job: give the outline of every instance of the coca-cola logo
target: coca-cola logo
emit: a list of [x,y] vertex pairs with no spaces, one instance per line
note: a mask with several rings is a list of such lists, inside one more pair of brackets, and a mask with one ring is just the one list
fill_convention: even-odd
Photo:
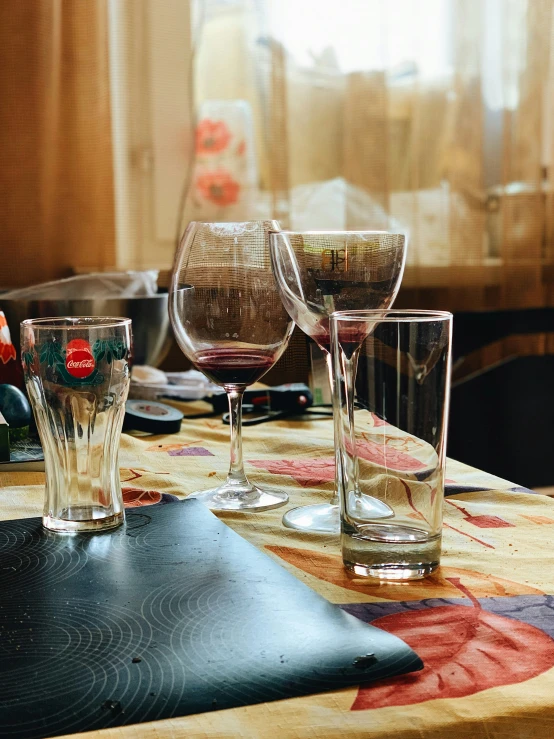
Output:
[[86,340],[80,339],[74,339],[67,344],[66,349],[66,357],[65,362],[68,373],[77,378],[84,378],[91,375],[95,368],[95,362],[90,345]]

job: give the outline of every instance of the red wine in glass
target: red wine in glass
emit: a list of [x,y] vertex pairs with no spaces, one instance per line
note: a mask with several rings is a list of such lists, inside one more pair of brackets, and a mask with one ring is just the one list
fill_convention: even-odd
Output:
[[272,367],[276,360],[274,354],[263,353],[254,349],[239,349],[223,347],[219,348],[215,347],[195,354],[194,365],[207,376],[214,383],[224,387],[240,387],[244,388],[256,382]]
[[[341,326],[339,338],[344,351],[351,354],[359,348],[361,344],[371,332],[373,327],[368,324],[361,324],[359,323],[350,327]],[[318,328],[311,336],[321,349],[328,355],[332,353],[332,348],[329,325],[329,318],[325,317],[320,323]]]

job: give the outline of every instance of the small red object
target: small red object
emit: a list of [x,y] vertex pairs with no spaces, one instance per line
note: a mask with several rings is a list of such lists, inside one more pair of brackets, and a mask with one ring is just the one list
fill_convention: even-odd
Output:
[[4,313],[0,310],[0,384],[8,384],[16,386],[23,391],[25,390],[22,366],[18,360],[16,350],[12,342],[9,328]]

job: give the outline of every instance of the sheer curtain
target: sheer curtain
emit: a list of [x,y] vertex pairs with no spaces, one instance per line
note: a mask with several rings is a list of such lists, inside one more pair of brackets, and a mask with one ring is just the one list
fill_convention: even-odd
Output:
[[[201,0],[194,6],[197,47],[194,64],[194,86],[199,135],[191,187],[182,222],[201,215],[206,218],[273,216],[290,228],[404,228],[411,234],[408,266],[400,302],[457,309],[542,305],[550,302],[553,253],[551,179],[552,103],[552,0],[302,0]],[[232,149],[239,139],[255,150],[253,161],[238,166],[241,148]],[[232,123],[232,101],[243,101],[243,126]],[[219,135],[218,152],[202,145],[202,131]]]
[[190,219],[231,220],[274,217],[292,229],[401,228],[410,233],[408,266],[398,304],[464,309],[550,305],[554,302],[553,131],[554,115],[553,0],[85,0],[20,0],[16,3],[0,3],[2,167],[0,171],[0,240],[3,261],[19,264],[0,283],[22,284],[84,268],[171,266],[176,239]]

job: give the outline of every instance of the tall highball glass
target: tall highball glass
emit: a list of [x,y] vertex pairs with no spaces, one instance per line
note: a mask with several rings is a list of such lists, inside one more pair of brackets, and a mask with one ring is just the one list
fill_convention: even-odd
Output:
[[[450,384],[450,366],[452,315],[443,311],[339,311],[331,317],[335,379],[334,411],[337,447],[340,460],[338,479],[341,519],[341,547],[345,567],[355,575],[373,577],[383,580],[401,580],[421,578],[433,572],[440,562],[446,443]],[[381,502],[393,512],[388,518],[374,517],[365,502],[367,497]]]

